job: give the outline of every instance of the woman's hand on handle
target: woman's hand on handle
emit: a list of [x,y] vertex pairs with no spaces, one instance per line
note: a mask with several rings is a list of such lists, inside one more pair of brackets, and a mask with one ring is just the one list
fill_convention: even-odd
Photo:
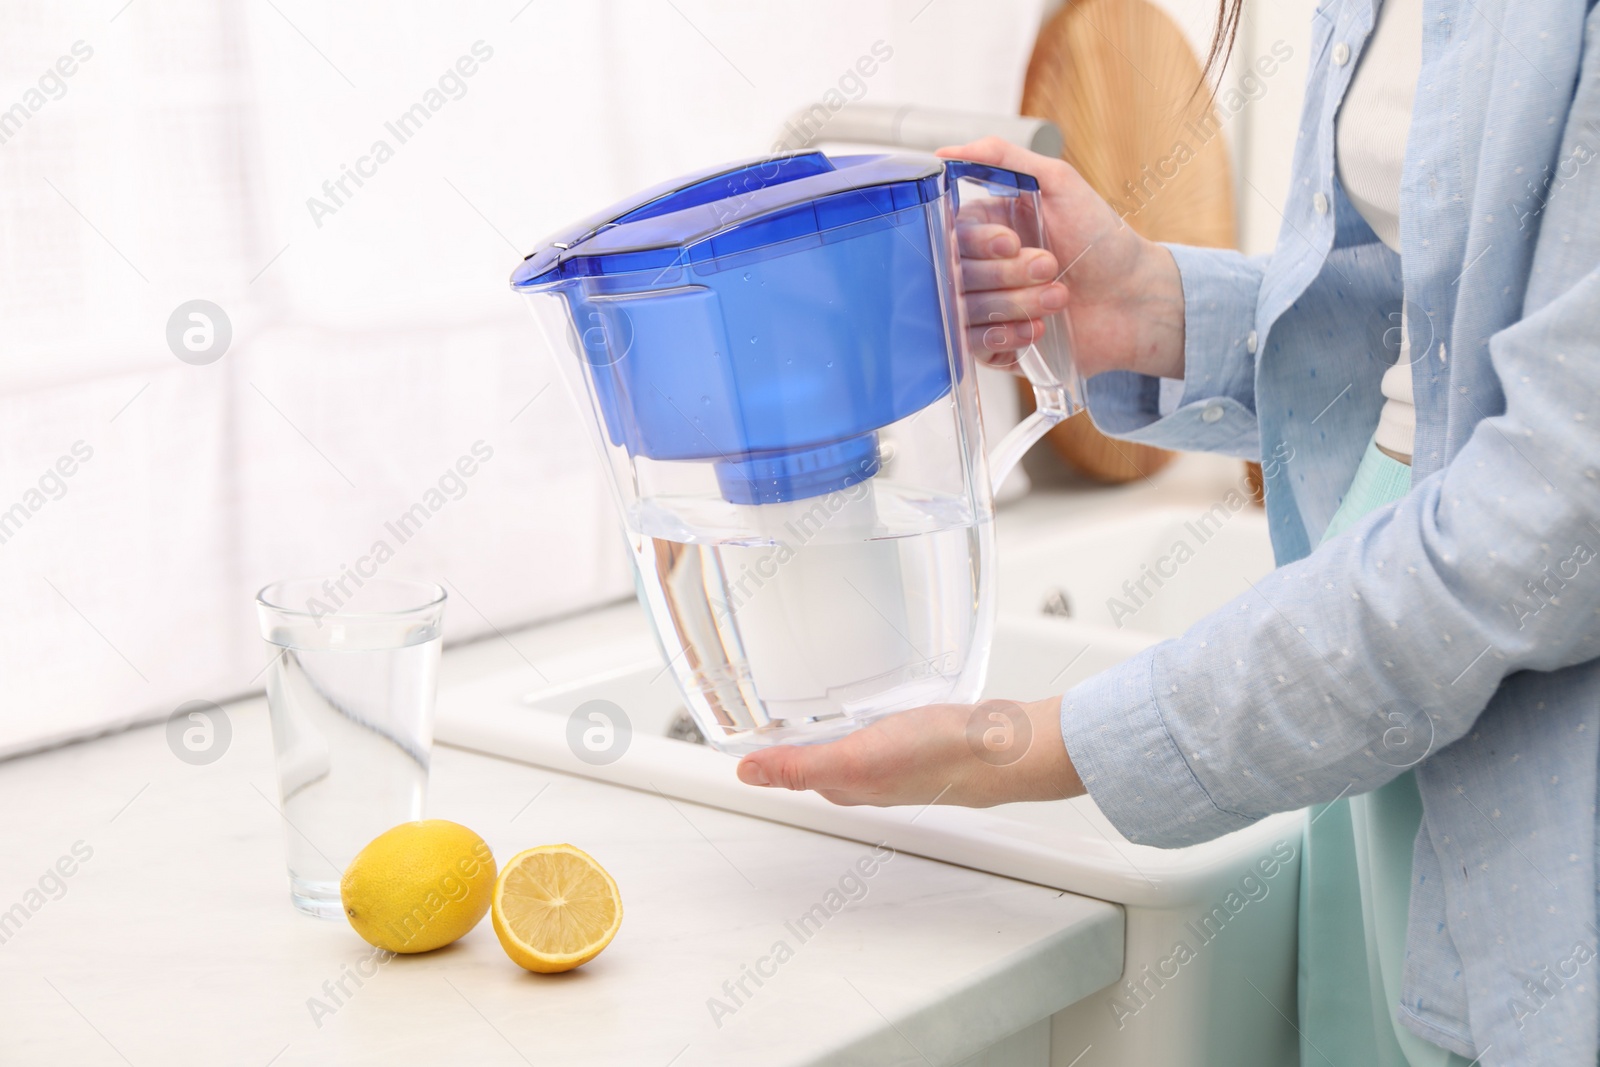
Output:
[[839,740],[819,745],[772,747],[745,756],[737,767],[738,776],[745,784],[814,791],[836,804],[874,806],[944,804],[981,807],[1016,801],[1065,799],[1086,792],[1068,757],[1059,725],[1059,697],[1023,704],[997,700],[978,705],[931,705],[888,716]]
[[1135,233],[1070,165],[992,137],[966,145],[941,149],[939,156],[975,161],[1033,175],[1040,182],[1049,250],[1023,248],[1015,232],[998,222],[981,200],[963,207],[956,222],[972,351],[995,366],[1010,367],[1015,361],[1011,353],[1040,335],[1042,317],[1065,309],[1073,329],[1075,362],[1086,377],[1108,370],[1130,370],[1162,377],[1182,378],[1184,365],[1184,303],[1180,275],[1169,251]]

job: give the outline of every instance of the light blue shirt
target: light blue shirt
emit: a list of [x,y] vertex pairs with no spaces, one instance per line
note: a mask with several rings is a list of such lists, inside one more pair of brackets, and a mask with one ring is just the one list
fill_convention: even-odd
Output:
[[[1584,0],[1425,0],[1422,62],[1401,189],[1401,257],[1381,245],[1337,187],[1333,118],[1376,17],[1377,0],[1328,0],[1313,17],[1310,74],[1280,237],[1270,257],[1173,247],[1186,297],[1186,368],[1183,382],[1108,372],[1089,383],[1090,412],[1105,431],[1148,444],[1265,460],[1267,512],[1280,569],[1195,627],[1066,693],[1061,719],[1067,747],[1093,798],[1130,841],[1170,848],[1212,838],[1267,815],[1378,788],[1414,761],[1425,817],[1416,841],[1400,1021],[1421,1037],[1485,1064],[1595,1064],[1600,1033],[1600,958],[1596,954],[1596,823],[1600,717],[1600,25]],[[1409,324],[1417,416],[1412,492],[1311,552],[1348,488],[1384,402],[1379,386],[1403,294]],[[1187,566],[1208,567],[1203,548]]]

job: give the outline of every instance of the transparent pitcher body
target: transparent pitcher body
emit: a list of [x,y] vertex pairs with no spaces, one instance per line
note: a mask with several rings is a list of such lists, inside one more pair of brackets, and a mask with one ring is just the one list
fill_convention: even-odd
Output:
[[[526,295],[606,462],[636,566],[638,589],[668,664],[703,734],[723,751],[829,740],[883,715],[930,703],[974,701],[983,687],[994,614],[993,505],[973,368],[960,301],[954,208],[941,164],[924,157],[890,157],[914,177],[863,187],[843,178],[829,167],[750,187],[722,174],[718,198],[689,203],[647,199],[559,251],[591,246],[587,265],[571,256],[518,289]],[[618,233],[643,212],[649,235]],[[662,240],[663,228],[676,240],[667,250],[628,246]]]

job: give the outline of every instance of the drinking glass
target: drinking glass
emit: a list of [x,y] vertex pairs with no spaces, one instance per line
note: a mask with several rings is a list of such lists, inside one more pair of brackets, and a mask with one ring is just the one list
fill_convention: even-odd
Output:
[[338,883],[346,866],[369,841],[394,825],[422,818],[429,766],[445,592],[439,585],[395,579],[359,579],[347,571],[337,576],[294,579],[268,584],[255,597],[262,637],[277,654],[269,669],[267,686],[292,902],[302,912],[328,919],[342,914]]

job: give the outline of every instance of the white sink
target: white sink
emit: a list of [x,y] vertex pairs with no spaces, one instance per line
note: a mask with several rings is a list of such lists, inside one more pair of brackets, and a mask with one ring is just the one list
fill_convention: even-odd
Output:
[[[1131,845],[1115,831],[1088,798],[1062,804],[1014,805],[980,811],[947,807],[894,809],[838,808],[813,795],[751,788],[736,780],[733,757],[668,736],[685,706],[636,606],[600,624],[566,623],[585,636],[553,633],[538,644],[565,651],[542,672],[553,680],[530,686],[527,671],[504,672],[440,686],[437,736],[440,741],[615,783],[866,841],[883,841],[924,855],[1122,903],[1168,906],[1212,892],[1213,873],[1229,870],[1237,856],[1281,835],[1297,815],[1283,816],[1200,848],[1171,851]],[[1219,505],[1212,509],[1147,506],[1129,514],[1051,524],[1061,529],[1005,545],[999,568],[999,613],[985,696],[1022,701],[1059,694],[1195,621],[1242,591],[1272,568],[1265,520],[1256,508]],[[577,707],[594,699],[620,707],[627,721],[612,724],[630,734],[626,751],[612,762],[599,764],[582,757],[568,722]]]
[[[1254,850],[1257,836],[1282,836],[1278,818],[1198,850],[1163,850],[1128,844],[1087,797],[1062,804],[1016,804],[981,810],[941,806],[928,808],[839,808],[812,794],[752,788],[736,780],[735,759],[705,746],[668,738],[671,725],[683,714],[684,704],[659,657],[636,658],[578,680],[528,691],[524,672],[500,674],[440,688],[436,735],[439,741],[549,768],[868,842],[884,841],[901,850],[1117,902],[1167,906],[1209,894],[1216,888],[1211,873],[1228,866],[1234,849]],[[1026,701],[1061,692],[1154,642],[1152,635],[1097,628],[1066,619],[1002,617],[998,624],[986,695]],[[624,711],[628,723],[612,725],[631,733],[624,753],[613,762],[599,766],[582,759],[569,738],[569,717],[582,703],[604,699]]]
[[1220,502],[1208,510],[1161,507],[1122,518],[1098,521],[1020,546],[1009,546],[1000,554],[999,601],[1001,613],[1061,615],[1123,633],[1140,633],[1166,637],[1179,635],[1201,617],[1245,591],[1274,566],[1265,516],[1249,504],[1235,511]]

